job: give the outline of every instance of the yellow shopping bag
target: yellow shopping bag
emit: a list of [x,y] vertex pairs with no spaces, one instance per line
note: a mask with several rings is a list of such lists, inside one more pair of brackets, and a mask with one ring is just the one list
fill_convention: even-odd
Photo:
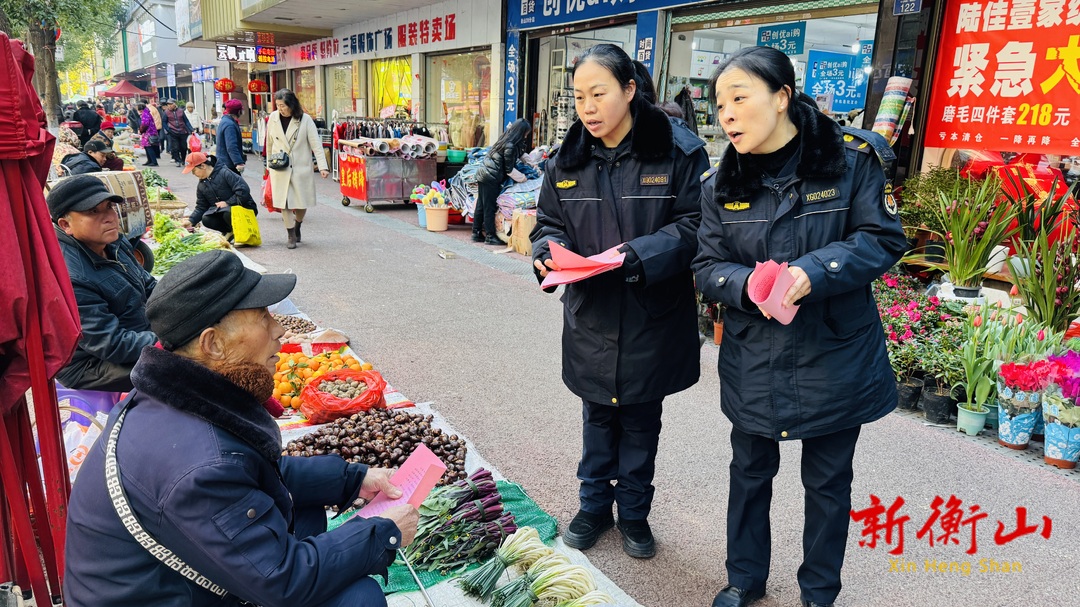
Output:
[[257,246],[261,245],[261,235],[254,211],[239,205],[236,205],[231,208],[231,221],[235,244],[240,245]]

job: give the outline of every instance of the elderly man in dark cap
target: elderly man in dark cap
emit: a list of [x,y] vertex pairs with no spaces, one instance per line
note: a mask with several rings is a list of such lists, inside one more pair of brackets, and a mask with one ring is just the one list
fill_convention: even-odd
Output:
[[157,281],[136,262],[131,244],[120,236],[120,221],[115,205],[124,199],[111,193],[100,179],[91,175],[77,175],[60,181],[48,194],[47,202],[58,240],[66,262],[79,310],[82,333],[72,360],[57,374],[56,379],[67,388],[107,391],[129,391],[132,387],[129,375],[143,347],[154,344],[157,338],[151,330],[145,307]]
[[266,307],[284,299],[295,286],[295,275],[261,275],[246,268],[233,253],[214,250],[177,264],[161,281],[148,304],[148,317],[164,348],[145,348],[131,376],[137,390],[113,412],[105,432],[86,458],[74,485],[68,509],[64,602],[71,607],[152,605],[297,607],[312,606],[386,606],[382,591],[370,575],[385,574],[398,549],[412,542],[419,518],[412,506],[396,506],[371,519],[356,517],[328,533],[324,505],[346,507],[358,497],[371,498],[380,492],[395,500],[402,493],[389,482],[390,471],[346,462],[338,456],[282,457],[280,434],[270,411],[279,339],[285,332]]

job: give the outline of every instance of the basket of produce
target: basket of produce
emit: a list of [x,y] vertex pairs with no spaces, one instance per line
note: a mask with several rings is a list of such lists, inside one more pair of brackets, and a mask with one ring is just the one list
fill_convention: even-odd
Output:
[[190,233],[176,224],[171,218],[161,213],[155,213],[152,233],[154,240],[160,244],[154,251],[155,264],[152,272],[154,276],[161,277],[170,269],[181,262],[200,253],[217,249],[229,249],[229,243],[220,234],[205,232]]
[[317,424],[324,423],[376,408],[385,408],[386,402],[384,392],[387,383],[377,371],[356,371],[349,368],[328,373],[317,379],[307,382],[301,393],[300,412],[311,422]]

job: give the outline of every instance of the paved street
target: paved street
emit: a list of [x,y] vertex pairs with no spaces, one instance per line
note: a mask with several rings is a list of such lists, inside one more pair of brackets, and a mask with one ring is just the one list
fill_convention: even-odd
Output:
[[[580,450],[580,403],[563,385],[560,374],[561,303],[538,288],[526,259],[516,254],[493,255],[494,248],[468,242],[469,227],[459,226],[440,234],[418,229],[413,205],[377,205],[377,213],[366,214],[360,204],[344,208],[335,181],[319,180],[319,206],[309,211],[303,226],[303,242],[294,250],[285,250],[286,235],[278,214],[259,213],[263,245],[243,252],[272,272],[294,272],[300,279],[292,301],[320,324],[334,326],[352,337],[352,346],[413,401],[430,401],[508,478],[522,484],[534,499],[565,526],[577,508],[575,469]],[[889,508],[899,496],[907,503],[894,514],[910,519],[894,531],[889,545],[883,533],[875,550],[859,546],[861,524],[852,523],[840,606],[1008,605],[1059,606],[1078,605],[1080,547],[1080,484],[1075,480],[949,431],[925,426],[912,417],[894,414],[864,429],[856,457],[853,508],[867,508],[873,493]],[[657,558],[638,562],[623,554],[616,531],[607,534],[587,556],[642,606],[706,607],[724,583],[725,528],[730,426],[720,411],[715,347],[708,343],[701,351],[701,379],[693,388],[667,399],[656,477],[656,499],[650,520],[660,546]],[[772,570],[763,607],[799,605],[799,591],[795,576],[801,557],[802,499],[798,443],[783,444],[781,470],[774,485]],[[963,499],[963,520],[952,544],[942,545],[942,523],[933,525],[934,546],[916,534],[931,515],[931,502],[937,496]],[[1027,522],[1042,531],[1044,515],[1053,520],[1049,540],[1035,532],[1000,546],[994,540],[999,519],[1006,535],[1017,527],[1017,506],[1027,507]],[[196,179],[172,167],[165,155],[160,169],[180,198],[194,204]],[[979,573],[980,558],[1004,561],[1022,572]],[[972,540],[970,506],[989,516],[976,522],[977,553],[966,553]],[[261,192],[260,170],[247,174],[253,191]],[[944,561],[946,572],[927,571],[928,562]],[[903,556],[888,555],[903,539]],[[457,254],[452,260],[439,257],[440,250]]]

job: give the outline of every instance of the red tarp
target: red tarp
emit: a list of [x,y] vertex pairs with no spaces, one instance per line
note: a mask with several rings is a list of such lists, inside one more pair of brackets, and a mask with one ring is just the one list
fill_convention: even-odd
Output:
[[126,80],[119,81],[119,83],[99,94],[100,96],[115,97],[150,97],[150,93],[138,88]]

